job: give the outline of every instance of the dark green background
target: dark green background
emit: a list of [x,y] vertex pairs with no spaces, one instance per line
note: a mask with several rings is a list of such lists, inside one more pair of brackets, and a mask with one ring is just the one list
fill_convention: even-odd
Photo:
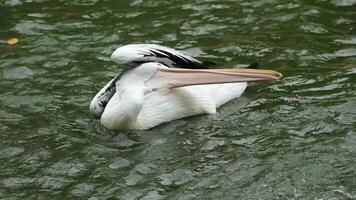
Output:
[[[9,199],[165,199],[347,199],[356,198],[356,22],[356,0],[263,0],[253,1],[237,0],[175,1],[137,0],[133,1],[65,0],[0,0],[0,198]],[[88,105],[91,99],[102,86],[120,71],[108,58],[116,47],[130,43],[155,43],[177,48],[203,60],[210,60],[218,63],[218,67],[226,67],[258,61],[263,67],[281,71],[285,75],[282,80],[271,83],[250,85],[242,97],[220,108],[218,114],[196,116],[171,122],[147,131],[117,132],[106,130],[89,114]],[[18,45],[10,46],[5,42],[13,36],[19,39]]]

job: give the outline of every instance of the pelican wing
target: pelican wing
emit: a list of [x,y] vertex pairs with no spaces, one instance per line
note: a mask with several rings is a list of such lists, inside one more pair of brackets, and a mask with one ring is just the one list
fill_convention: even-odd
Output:
[[118,64],[127,64],[132,66],[136,66],[144,63],[151,62],[156,62],[161,63],[169,67],[185,68],[196,69],[204,69],[208,67],[202,62],[194,58],[174,49],[167,47],[159,45],[153,44],[132,44],[130,45],[126,45],[118,48],[111,56],[112,61]]

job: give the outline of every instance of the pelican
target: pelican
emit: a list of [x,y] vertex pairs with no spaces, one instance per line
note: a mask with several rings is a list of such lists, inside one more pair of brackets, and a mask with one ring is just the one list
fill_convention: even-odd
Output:
[[247,86],[247,82],[268,81],[277,79],[282,76],[279,72],[268,70],[241,68],[217,69],[208,69],[205,63],[172,48],[154,44],[132,44],[119,47],[111,54],[111,60],[118,65],[126,65],[125,70],[108,82],[95,96],[92,100],[89,107],[90,111],[100,119],[101,124],[108,129],[117,130],[145,130],[169,121],[199,114],[212,114],[216,113],[217,108],[231,100],[239,97],[244,91]]

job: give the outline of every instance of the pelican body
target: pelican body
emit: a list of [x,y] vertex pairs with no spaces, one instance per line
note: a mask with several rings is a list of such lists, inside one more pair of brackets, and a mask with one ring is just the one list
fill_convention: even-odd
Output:
[[117,130],[145,130],[169,121],[199,114],[215,114],[217,108],[231,100],[239,97],[243,92],[247,86],[247,82],[252,81],[267,81],[277,79],[281,77],[280,73],[270,70],[248,69],[233,68],[227,69],[208,69],[204,63],[196,59],[171,48],[152,44],[135,44],[119,47],[111,56],[111,60],[117,64],[127,66],[128,68],[108,82],[95,96],[90,104],[90,111],[95,115],[99,117],[102,125],[108,129]]

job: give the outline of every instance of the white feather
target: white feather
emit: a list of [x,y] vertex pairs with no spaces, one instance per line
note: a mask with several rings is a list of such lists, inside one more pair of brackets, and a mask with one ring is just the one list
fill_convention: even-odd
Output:
[[139,114],[137,119],[131,128],[138,129],[147,129],[158,125],[165,122],[199,114],[212,114],[216,113],[216,109],[225,103],[241,96],[247,85],[247,83],[231,83],[227,84],[221,84],[203,85],[183,87],[170,90],[159,90],[151,93],[145,96],[141,112]]
[[[169,55],[163,52],[166,52],[176,57],[189,62],[199,64],[203,63],[199,61],[190,56],[186,55],[181,52],[171,48],[155,44],[129,44],[131,45],[126,45],[119,48],[115,50],[111,56],[111,60],[117,64],[137,65],[137,63],[148,62],[158,62],[163,63],[169,67],[173,67],[176,63],[171,59]],[[167,57],[156,57],[155,55],[151,55],[153,51]],[[190,66],[193,67],[195,66]]]

